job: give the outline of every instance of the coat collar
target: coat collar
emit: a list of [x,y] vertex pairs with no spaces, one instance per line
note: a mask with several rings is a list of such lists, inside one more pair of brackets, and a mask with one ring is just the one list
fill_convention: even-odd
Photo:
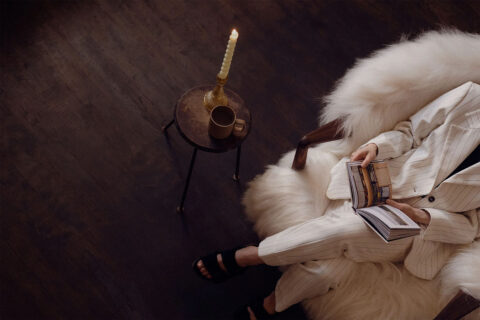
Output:
[[[455,170],[479,144],[480,138],[480,128],[467,128],[452,124],[449,129],[441,156],[442,157],[440,163],[433,185],[437,186],[448,177],[449,174]],[[457,157],[458,154],[463,154],[463,157]],[[462,137],[459,141],[458,137]]]

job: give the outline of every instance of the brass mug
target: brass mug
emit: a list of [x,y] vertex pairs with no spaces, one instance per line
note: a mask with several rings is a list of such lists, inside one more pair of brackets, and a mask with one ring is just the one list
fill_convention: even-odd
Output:
[[246,124],[245,120],[237,118],[235,111],[231,107],[227,106],[217,106],[212,109],[210,115],[209,126],[208,131],[210,136],[217,139],[223,139],[228,137],[232,134],[237,137],[241,137],[245,134]]

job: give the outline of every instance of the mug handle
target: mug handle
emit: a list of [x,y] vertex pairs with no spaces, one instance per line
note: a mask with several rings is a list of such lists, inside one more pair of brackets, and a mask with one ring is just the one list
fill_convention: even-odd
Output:
[[233,129],[233,135],[240,138],[244,136],[246,133],[246,121],[242,119],[236,119]]

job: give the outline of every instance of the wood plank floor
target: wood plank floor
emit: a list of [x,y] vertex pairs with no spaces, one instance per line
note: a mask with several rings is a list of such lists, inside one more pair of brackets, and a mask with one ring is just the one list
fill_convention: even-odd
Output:
[[[293,147],[303,134],[315,128],[320,105],[317,99],[331,90],[336,80],[359,58],[400,38],[402,34],[414,36],[422,31],[447,26],[480,33],[480,6],[478,1],[266,1],[176,0],[1,1],[1,54],[0,110],[1,144],[0,319],[228,319],[233,311],[252,297],[264,295],[272,290],[279,275],[275,269],[264,267],[249,270],[243,275],[221,285],[210,285],[193,275],[190,264],[197,257],[219,248],[259,242],[243,215],[240,201],[247,182]],[[185,181],[192,149],[172,127],[167,140],[160,128],[170,120],[176,100],[189,87],[213,82],[220,66],[229,33],[234,26],[240,34],[227,85],[242,96],[253,114],[253,129],[242,150],[241,183],[237,185],[231,179],[235,164],[235,153],[213,154],[199,152],[183,217],[175,213]],[[296,306],[278,319],[304,319],[302,311]]]

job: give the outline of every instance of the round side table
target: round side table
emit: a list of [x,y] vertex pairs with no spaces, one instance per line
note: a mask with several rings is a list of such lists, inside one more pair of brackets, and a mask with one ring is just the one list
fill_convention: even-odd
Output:
[[246,124],[246,134],[240,138],[232,135],[224,139],[216,139],[211,137],[208,133],[208,127],[210,114],[203,104],[204,94],[213,89],[212,85],[195,87],[185,92],[177,102],[174,112],[174,117],[162,130],[165,134],[172,124],[175,123],[178,131],[185,140],[194,147],[187,178],[180,204],[177,208],[178,213],[184,212],[184,204],[195,162],[197,150],[216,153],[220,153],[228,151],[232,149],[237,149],[236,166],[233,178],[237,182],[239,179],[239,169],[241,153],[241,145],[248,135],[251,128],[251,115],[242,98],[232,90],[224,87],[224,92],[228,99],[228,105],[234,109],[238,118],[245,120]]

